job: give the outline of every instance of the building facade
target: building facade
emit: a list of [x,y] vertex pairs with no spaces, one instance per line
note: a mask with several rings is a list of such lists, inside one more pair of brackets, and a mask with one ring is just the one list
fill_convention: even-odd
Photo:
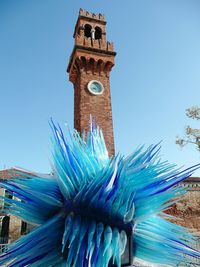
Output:
[[[4,202],[2,198],[0,198],[0,254],[3,252],[7,245],[8,244],[14,241],[20,237],[21,236],[26,234],[31,231],[34,227],[34,226],[25,222],[21,220],[17,217],[10,214],[6,213],[5,209],[6,209]],[[0,171],[0,179],[4,180],[9,179],[17,175],[18,169],[14,168],[4,170]],[[0,197],[5,196],[13,199],[18,200],[15,196],[11,195],[8,191],[1,188],[0,189]],[[26,175],[26,172],[23,173]]]
[[196,249],[200,250],[200,178],[198,177],[191,177],[184,181],[181,185],[188,191],[186,194],[183,199],[178,202],[171,207],[168,212],[176,218],[172,220],[172,221],[184,227],[186,227],[191,230],[192,233],[197,236]]

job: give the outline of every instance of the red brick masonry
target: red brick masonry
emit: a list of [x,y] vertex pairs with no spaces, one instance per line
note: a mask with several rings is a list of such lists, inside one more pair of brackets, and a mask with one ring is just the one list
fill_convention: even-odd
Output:
[[[82,10],[80,10],[79,16],[76,24],[74,33],[75,43],[68,67],[69,79],[74,85],[74,126],[81,134],[89,129],[90,114],[103,131],[108,151],[110,155],[114,155],[114,140],[113,129],[112,114],[110,90],[110,73],[114,63],[114,58],[116,54],[114,51],[113,44],[106,41],[106,35],[105,26],[106,24],[104,16],[100,14],[92,14]],[[98,80],[104,85],[104,92],[100,95],[93,95],[88,91],[87,86],[90,80]],[[84,35],[84,28],[87,23],[93,28],[98,26],[101,30],[101,39],[93,39]]]

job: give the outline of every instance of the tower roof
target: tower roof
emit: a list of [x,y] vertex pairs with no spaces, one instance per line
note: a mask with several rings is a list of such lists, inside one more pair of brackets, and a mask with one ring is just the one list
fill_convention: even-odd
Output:
[[99,13],[96,14],[94,13],[89,12],[81,8],[80,8],[79,12],[79,16],[85,17],[89,19],[94,19],[98,20],[105,21],[105,16],[103,14]]

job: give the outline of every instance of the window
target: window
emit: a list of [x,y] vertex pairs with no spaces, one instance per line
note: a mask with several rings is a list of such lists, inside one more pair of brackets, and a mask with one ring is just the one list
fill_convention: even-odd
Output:
[[87,24],[86,24],[84,28],[84,34],[87,38],[91,37],[91,32],[92,28],[91,25]]
[[102,31],[100,27],[95,27],[95,39],[101,39],[102,35]]
[[9,226],[10,218],[9,216],[5,216],[2,220],[1,228],[0,237],[1,243],[8,243],[9,233]]

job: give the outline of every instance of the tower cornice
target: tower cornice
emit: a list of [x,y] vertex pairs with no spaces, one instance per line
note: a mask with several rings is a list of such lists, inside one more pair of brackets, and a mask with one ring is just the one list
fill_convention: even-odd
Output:
[[[73,49],[72,53],[70,57],[69,63],[67,68],[67,72],[70,73],[71,67],[73,64],[73,62],[76,52],[80,51],[81,52],[90,52],[91,54],[91,58],[93,53],[95,55],[105,56],[103,55],[113,56],[111,57],[116,56],[117,53],[113,51],[105,50],[100,49],[91,47],[87,47],[79,45],[75,45]],[[114,61],[113,62],[114,64]]]

